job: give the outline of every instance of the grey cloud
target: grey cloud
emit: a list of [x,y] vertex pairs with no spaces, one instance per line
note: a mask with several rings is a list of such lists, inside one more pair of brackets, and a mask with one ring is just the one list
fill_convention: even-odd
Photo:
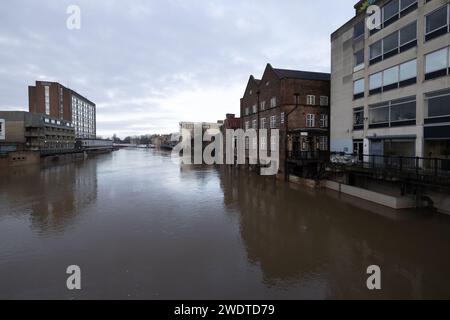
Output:
[[[269,1],[265,0],[231,1],[174,0],[164,1],[134,0],[127,1],[117,0],[77,1],[82,13],[82,28],[78,31],[69,31],[66,27],[66,9],[73,1],[33,0],[5,0],[0,14],[0,109],[27,108],[27,86],[39,79],[56,80],[88,97],[98,104],[98,134],[103,135],[113,131],[121,135],[132,132],[145,134],[154,127],[158,133],[173,131],[181,120],[215,120],[223,118],[226,112],[238,112],[240,98],[250,74],[260,75],[267,61],[278,67],[322,71],[329,71],[329,37],[331,32],[351,17],[355,0],[335,1],[321,0],[313,2],[309,0]],[[139,125],[135,115],[152,122],[146,125]],[[180,107],[187,95],[193,105]],[[216,90],[221,101],[210,100]],[[189,95],[188,91],[197,92],[195,97]],[[117,116],[117,124],[110,120]],[[199,112],[203,107],[207,112]]]

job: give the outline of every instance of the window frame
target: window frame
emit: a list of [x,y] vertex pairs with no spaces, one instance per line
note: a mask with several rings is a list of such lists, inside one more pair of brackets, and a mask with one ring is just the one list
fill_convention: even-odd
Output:
[[311,106],[315,106],[316,104],[316,96],[314,95],[307,95],[306,98],[306,104]]
[[[445,27],[447,28],[447,32],[449,31],[448,28],[449,30],[450,8],[449,10],[450,7],[448,3],[443,6],[434,10],[426,15],[425,14],[424,32],[425,38],[430,34],[442,29]],[[445,6],[446,8],[446,12],[447,18],[446,25],[439,27],[427,32],[427,21],[428,17],[435,13],[444,8]]]
[[450,96],[450,90],[445,90],[441,94],[438,90],[438,92],[432,92],[426,93],[424,94],[425,108],[426,111],[425,116],[425,120],[430,119],[438,119],[450,117],[450,110],[449,108],[448,114],[436,116],[429,116],[429,100],[432,100],[433,98],[437,98]]
[[309,128],[314,128],[315,126],[315,114],[309,113],[311,114],[306,114],[306,127]]
[[[319,101],[320,106],[326,107],[329,106],[329,97],[327,96],[320,96],[320,103]],[[323,103],[323,101],[324,100],[327,102]]]
[[319,120],[319,124],[320,128],[328,128],[329,126],[329,121],[328,114],[325,113],[321,113],[320,116]]
[[[356,131],[364,130],[365,118],[365,112],[364,107],[358,107],[353,109],[353,130]],[[358,114],[362,114],[361,121],[361,123],[356,123],[356,115]]]
[[[425,80],[431,80],[436,78],[445,76],[449,75],[450,63],[450,46],[445,47],[428,53],[424,55],[424,61],[425,59],[424,66],[424,72]],[[440,69],[428,72],[427,71],[428,61],[428,57],[433,54],[445,50],[446,52],[446,61],[445,74],[443,73],[444,69]]]
[[[365,96],[365,78],[361,78],[354,81],[353,82],[353,94],[354,100],[362,98]],[[362,91],[360,91],[356,92],[355,87],[357,83],[362,83]]]

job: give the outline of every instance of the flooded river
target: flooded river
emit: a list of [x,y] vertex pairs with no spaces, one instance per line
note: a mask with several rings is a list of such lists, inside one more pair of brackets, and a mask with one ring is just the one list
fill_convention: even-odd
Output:
[[[450,218],[443,215],[429,215],[419,211],[395,211],[328,191],[314,191],[243,171],[221,167],[181,167],[171,161],[168,153],[152,150],[123,150],[83,161],[44,168],[17,168],[0,171],[0,299],[92,299],[280,299],[409,298],[450,298]],[[66,286],[66,268],[70,265],[80,265],[82,290],[70,292]],[[382,273],[382,291],[368,291],[366,268],[371,265],[379,265]]]

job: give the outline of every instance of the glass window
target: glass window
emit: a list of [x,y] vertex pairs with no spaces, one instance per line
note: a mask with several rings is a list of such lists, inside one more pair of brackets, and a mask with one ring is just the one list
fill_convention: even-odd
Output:
[[320,136],[319,139],[319,147],[321,151],[327,151],[328,149],[328,137],[326,136]]
[[365,21],[363,20],[359,22],[354,26],[354,39],[361,37],[363,34],[364,36],[365,28]]
[[400,45],[403,45],[407,43],[416,39],[417,37],[417,23],[415,22],[405,27],[400,30]]
[[374,74],[369,77],[369,89],[371,90],[379,88],[382,86],[382,74],[381,72],[379,73]]
[[307,95],[307,105],[313,105],[317,104],[315,102],[316,97],[313,95]]
[[417,0],[401,0],[401,10],[403,10],[407,8],[413,4],[417,2]]
[[263,101],[260,103],[260,107],[261,111],[264,111],[265,109],[265,103],[267,102]]
[[383,53],[387,53],[398,48],[398,32],[396,32],[388,36],[383,39]]
[[432,117],[445,116],[450,115],[450,94],[446,94],[448,95],[443,95],[431,98],[428,99],[428,117]]
[[314,127],[315,125],[315,115],[313,114],[307,114],[307,127]]
[[364,79],[360,79],[354,82],[354,94],[357,94],[364,93]]
[[447,56],[448,52],[448,48],[445,48],[438,51],[426,55],[426,60],[425,73],[429,73],[441,70],[447,68],[448,58]]
[[431,32],[447,25],[447,6],[442,7],[444,8],[439,9],[436,11],[427,16],[426,17],[426,33],[430,33]]
[[260,149],[265,150],[266,150],[267,144],[267,142],[266,137],[261,137],[260,142]]
[[277,146],[278,140],[277,142],[276,136],[271,136],[271,151],[273,151],[277,150]]
[[271,129],[276,128],[276,116],[271,116],[270,121],[270,127]]
[[375,43],[370,46],[370,59],[376,58],[382,54],[382,42],[381,40]]
[[398,66],[396,66],[394,67],[383,71],[383,86],[392,85],[390,84],[398,83],[399,76],[398,71]]
[[417,77],[417,62],[415,58],[414,60],[404,63],[401,65],[400,66],[400,81],[402,81],[410,79]]
[[358,109],[354,109],[354,115],[353,122],[354,126],[360,126],[364,125],[364,108],[356,108]]
[[321,114],[320,117],[320,127],[323,128],[327,128],[328,126],[328,115],[326,114]]
[[389,122],[389,106],[383,106],[381,107],[376,107],[370,108],[369,113],[370,122],[371,124],[384,123]]
[[276,97],[272,97],[270,102],[271,108],[272,108],[276,107],[277,103],[277,99]]
[[384,21],[386,21],[391,18],[397,14],[398,14],[399,8],[399,0],[393,0],[387,4],[383,7],[383,13]]
[[411,101],[399,104],[393,104],[391,107],[391,121],[399,121],[412,120],[416,119],[416,101],[414,100],[415,101]]
[[359,51],[354,54],[355,60],[355,66],[358,66],[364,64],[364,49],[363,49]]
[[328,106],[329,104],[329,97],[327,96],[320,96],[320,106]]

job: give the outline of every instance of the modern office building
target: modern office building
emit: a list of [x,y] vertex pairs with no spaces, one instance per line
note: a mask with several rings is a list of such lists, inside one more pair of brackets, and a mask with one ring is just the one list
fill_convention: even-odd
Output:
[[55,82],[47,82],[37,81],[35,86],[29,86],[28,90],[29,102],[29,111],[35,113],[41,113],[56,119],[73,122],[76,138],[87,138],[91,139],[96,138],[96,105],[92,102],[78,93]]
[[[362,159],[364,154],[428,157],[442,157],[450,154],[450,59],[449,55],[450,37],[450,5],[448,0],[407,0],[369,1],[360,1],[355,5],[356,15],[331,35],[331,151],[359,154]],[[366,9],[368,4],[376,4],[381,10],[381,25],[377,28],[369,30],[366,23],[367,14]]]

